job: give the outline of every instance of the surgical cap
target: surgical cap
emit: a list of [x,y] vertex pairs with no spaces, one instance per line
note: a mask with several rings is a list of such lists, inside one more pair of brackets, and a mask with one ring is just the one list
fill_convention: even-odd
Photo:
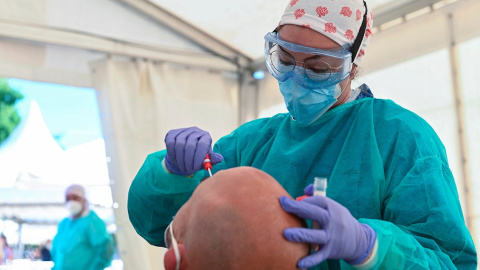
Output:
[[[363,21],[364,14],[366,9],[363,0],[323,0],[319,1],[309,0],[291,0],[287,6],[283,15],[280,21],[279,26],[287,24],[297,25],[309,28],[318,32],[328,37],[342,46],[348,45],[350,49],[354,43]],[[365,52],[367,46],[372,35],[373,14],[369,11],[367,15],[367,25],[364,37],[355,59],[354,63],[358,65]]]
[[73,184],[66,189],[65,194],[65,195],[72,194],[76,195],[82,198],[85,198],[85,190],[83,186],[77,184]]

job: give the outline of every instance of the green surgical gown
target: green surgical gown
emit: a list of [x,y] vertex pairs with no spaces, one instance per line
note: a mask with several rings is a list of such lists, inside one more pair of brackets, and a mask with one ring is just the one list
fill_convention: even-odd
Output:
[[[300,126],[287,114],[279,114],[270,118],[260,119],[244,124],[230,134],[220,139],[214,146],[214,151],[224,155],[224,161],[212,167],[214,171],[240,166],[252,166],[271,174],[293,197],[302,196],[304,187],[313,182],[315,176],[328,177],[327,196],[342,204],[362,223],[370,225],[377,233],[379,246],[377,263],[372,269],[475,269],[477,261],[475,248],[470,234],[465,224],[453,176],[448,164],[445,148],[431,127],[420,117],[388,100],[364,98],[331,109],[312,125],[307,127]],[[203,171],[188,178],[166,173],[161,165],[166,152],[164,150],[149,155],[130,187],[128,206],[130,219],[137,232],[151,244],[160,246],[164,245],[163,232],[177,211],[188,199],[199,182],[206,176]],[[329,260],[316,267],[322,269],[355,269],[341,260]]]
[[74,220],[67,218],[61,221],[58,227],[58,231],[52,242],[52,246],[51,255],[54,262],[53,270],[102,270],[109,266],[111,262],[114,249],[113,242],[110,235],[107,233],[105,223],[92,211],[87,215]]

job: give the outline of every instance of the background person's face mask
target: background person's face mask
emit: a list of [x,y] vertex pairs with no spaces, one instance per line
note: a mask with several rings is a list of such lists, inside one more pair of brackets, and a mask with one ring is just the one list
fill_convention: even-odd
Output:
[[342,91],[340,85],[338,84],[322,88],[310,89],[305,88],[296,83],[294,79],[290,78],[282,82],[279,81],[279,87],[284,99],[288,110],[295,120],[300,124],[306,126],[310,125],[318,119],[336,102]]
[[72,215],[70,216],[75,216],[79,214],[82,210],[82,203],[79,202],[74,200],[71,200],[66,203],[66,207],[69,212]]

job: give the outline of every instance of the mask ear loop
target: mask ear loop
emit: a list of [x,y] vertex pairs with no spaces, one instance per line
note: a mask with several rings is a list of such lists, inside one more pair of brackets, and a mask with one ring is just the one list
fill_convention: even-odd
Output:
[[176,261],[175,270],[179,270],[180,268],[180,263],[181,259],[179,250],[177,242],[173,234],[173,220],[172,222],[169,227],[170,227],[170,232],[172,244],[174,250]]

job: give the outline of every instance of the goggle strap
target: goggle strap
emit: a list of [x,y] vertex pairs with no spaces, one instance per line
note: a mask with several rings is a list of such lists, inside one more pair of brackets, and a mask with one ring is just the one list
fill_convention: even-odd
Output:
[[365,1],[363,1],[364,3],[365,9],[365,13],[364,15],[362,24],[359,30],[359,33],[356,38],[351,50],[352,54],[352,63],[354,63],[361,45],[363,41],[365,34],[367,25],[367,21],[368,11],[367,5]]

